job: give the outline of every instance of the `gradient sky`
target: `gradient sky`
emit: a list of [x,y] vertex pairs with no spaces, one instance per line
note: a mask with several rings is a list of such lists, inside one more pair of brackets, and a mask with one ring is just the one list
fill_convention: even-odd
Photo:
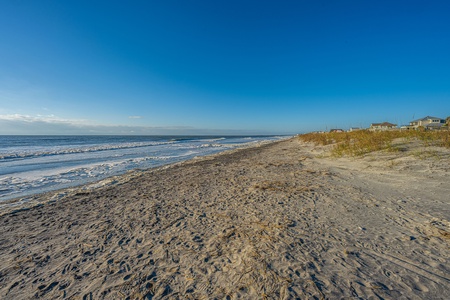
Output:
[[444,118],[450,115],[450,1],[259,1],[232,0],[222,1],[0,1],[0,134],[226,134],[296,133],[316,130],[368,126],[373,122],[407,123],[412,119],[430,115]]

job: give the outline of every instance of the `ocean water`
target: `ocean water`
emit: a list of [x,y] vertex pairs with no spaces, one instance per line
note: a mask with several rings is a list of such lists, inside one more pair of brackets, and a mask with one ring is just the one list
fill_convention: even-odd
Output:
[[34,194],[83,184],[103,179],[110,176],[119,175],[135,169],[146,169],[182,161],[239,147],[249,146],[253,144],[285,138],[281,136],[209,136],[117,136],[0,136],[0,202],[14,198],[28,196]]

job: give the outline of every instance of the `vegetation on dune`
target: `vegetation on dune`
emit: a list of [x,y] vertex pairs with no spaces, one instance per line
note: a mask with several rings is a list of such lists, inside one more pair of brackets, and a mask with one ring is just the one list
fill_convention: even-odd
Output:
[[302,141],[311,142],[322,145],[328,145],[333,144],[331,151],[333,155],[338,156],[348,155],[353,156],[360,156],[374,151],[387,150],[395,151],[399,149],[393,145],[393,141],[397,139],[402,139],[406,141],[418,140],[422,142],[424,146],[440,146],[450,148],[450,131],[446,130],[440,131],[410,130],[406,131],[394,130],[396,131],[380,131],[358,130],[360,131],[347,132],[313,133],[304,134],[299,136]]

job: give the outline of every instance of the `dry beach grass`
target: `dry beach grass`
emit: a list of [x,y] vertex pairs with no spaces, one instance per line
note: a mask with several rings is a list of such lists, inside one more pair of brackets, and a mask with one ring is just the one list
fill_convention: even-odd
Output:
[[[401,149],[399,142],[408,143],[412,141],[421,141],[422,146],[437,146],[450,148],[450,130],[433,131],[415,130],[407,130],[401,131],[397,130],[387,131],[380,131],[358,130],[359,131],[346,132],[312,133],[300,135],[299,138],[306,142],[311,142],[322,145],[334,144],[330,152],[336,156],[342,156],[346,155],[355,156],[360,156],[374,151],[383,150],[397,151]],[[397,146],[392,144],[396,142]]]
[[[0,298],[5,299],[342,299],[445,299],[450,293],[450,206],[448,178],[450,167],[450,149],[431,145],[425,149],[421,141],[401,141],[402,151],[376,151],[357,157],[336,157],[328,154],[332,145],[324,146],[293,139],[199,159],[163,168],[130,174],[118,178],[106,185],[55,192],[36,196],[33,203],[42,202],[40,206],[6,212],[0,219]],[[417,151],[433,151],[433,155],[416,156]]]

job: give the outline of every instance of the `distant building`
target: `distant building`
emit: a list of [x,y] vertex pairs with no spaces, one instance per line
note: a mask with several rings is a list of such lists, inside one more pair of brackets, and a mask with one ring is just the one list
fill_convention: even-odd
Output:
[[446,123],[445,119],[438,118],[436,117],[426,116],[426,117],[419,119],[411,121],[409,127],[411,129],[416,129],[420,127],[422,127],[426,129],[439,129]]
[[410,125],[401,125],[400,128],[402,130],[406,130],[410,129]]
[[369,130],[374,131],[381,131],[392,130],[397,128],[397,124],[393,124],[388,122],[384,122],[382,123],[372,123],[370,126]]
[[348,129],[349,132],[361,130],[361,128],[355,127],[350,127],[349,131]]
[[330,132],[344,132],[344,130],[340,129],[331,129]]

